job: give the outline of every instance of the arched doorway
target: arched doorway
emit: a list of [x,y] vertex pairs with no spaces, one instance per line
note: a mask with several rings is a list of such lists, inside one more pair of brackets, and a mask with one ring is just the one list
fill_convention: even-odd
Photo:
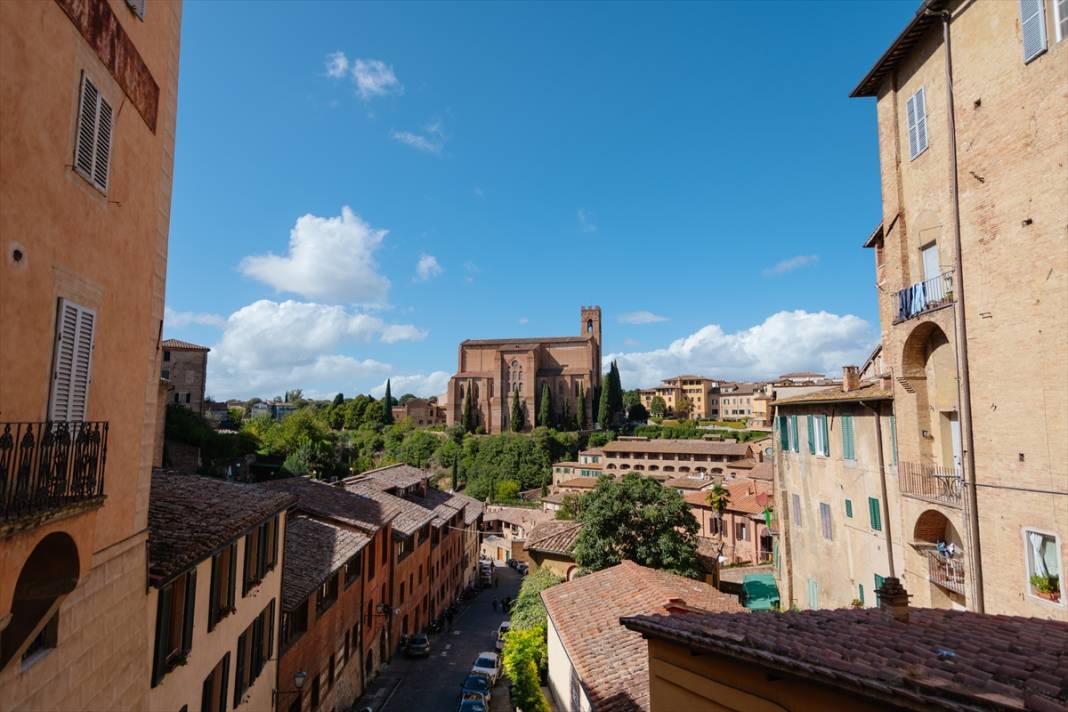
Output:
[[914,393],[916,425],[915,440],[918,444],[921,463],[960,468],[960,434],[958,417],[956,363],[952,345],[945,333],[936,323],[928,321],[918,324],[907,337],[902,352],[902,374],[905,391]]
[[963,607],[966,593],[966,569],[965,554],[962,537],[953,524],[942,512],[929,508],[918,517],[913,528],[913,547],[924,560],[928,580],[931,586],[931,603],[937,607]]
[[37,545],[24,564],[15,585],[11,611],[11,621],[0,636],[0,669],[6,667],[9,662],[24,650],[31,639],[54,615],[63,599],[76,587],[79,577],[79,558],[76,544],[67,533],[55,532],[43,538]]

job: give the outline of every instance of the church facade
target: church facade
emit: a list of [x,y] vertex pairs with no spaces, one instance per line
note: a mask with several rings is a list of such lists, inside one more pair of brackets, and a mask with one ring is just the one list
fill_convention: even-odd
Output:
[[593,420],[594,393],[601,386],[601,310],[599,305],[580,309],[580,334],[576,336],[504,339],[471,339],[460,342],[458,358],[458,368],[448,384],[446,417],[448,425],[463,423],[464,401],[470,393],[475,424],[489,434],[509,431],[513,393],[517,391],[524,411],[524,430],[530,431],[537,414],[543,386],[548,384],[552,395],[552,407],[558,418],[565,414],[576,415],[581,407],[585,410],[587,424]]

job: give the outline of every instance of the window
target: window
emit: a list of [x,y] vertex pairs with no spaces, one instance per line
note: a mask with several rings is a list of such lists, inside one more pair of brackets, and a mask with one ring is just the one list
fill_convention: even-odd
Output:
[[747,523],[743,521],[735,523],[735,536],[737,540],[744,541],[749,541]]
[[1047,40],[1045,22],[1044,0],[1020,0],[1020,9],[1021,31],[1023,43],[1023,51],[1025,64],[1044,53],[1047,47]]
[[335,679],[335,655],[331,653],[328,663],[328,668],[327,691],[333,687]]
[[1061,588],[1060,583],[1061,569],[1058,543],[1056,537],[1040,532],[1026,530],[1025,534],[1027,553],[1027,565],[1029,590],[1032,595],[1058,602],[1060,598]]
[[126,0],[126,4],[130,9],[139,19],[144,20],[146,5],[146,0]]
[[389,541],[388,537],[384,535],[383,538],[381,554],[381,564],[384,565],[388,563],[388,557]]
[[829,504],[820,502],[819,506],[821,525],[821,530],[822,534],[825,539],[832,540],[831,510]]
[[850,499],[845,499],[845,513],[847,518],[853,518],[853,508],[852,503]]
[[789,435],[788,418],[785,416],[778,416],[779,426],[780,448],[783,453],[789,450]]
[[825,457],[829,455],[829,444],[828,417],[825,415],[817,415],[813,417],[813,421],[810,426],[814,426],[815,430],[813,435],[814,445],[814,454]]
[[301,636],[308,629],[308,600],[304,599],[298,606],[291,611],[282,613],[281,628],[281,648],[286,649]]
[[22,656],[21,661],[24,668],[32,664],[35,660],[44,655],[47,651],[56,647],[58,640],[58,619],[59,615],[57,611],[45,625],[29,644]]
[[793,521],[794,525],[798,527],[802,526],[801,504],[799,495],[793,494],[791,497],[791,505]]
[[367,580],[369,581],[374,579],[376,571],[374,566],[375,556],[375,551],[376,539],[372,539],[368,545],[367,549],[368,553],[367,559],[368,563],[367,568]]
[[942,273],[940,265],[940,259],[937,242],[933,242],[921,248],[921,262],[925,281],[933,279],[937,277]]
[[870,496],[868,500],[869,506],[869,512],[871,528],[876,531],[881,531],[881,514],[880,503],[878,499]]
[[854,444],[854,419],[852,415],[842,415],[840,419],[842,430],[843,459],[848,460],[856,460]]
[[52,379],[49,409],[49,419],[55,421],[77,421],[85,419],[90,378],[94,334],[95,312],[65,299],[60,299],[57,316]]
[[170,377],[170,371],[166,369],[162,369],[161,372],[161,378],[164,379],[169,379]]
[[909,149],[910,160],[915,159],[927,149],[928,145],[926,108],[924,88],[922,86],[907,100],[906,107]]
[[166,362],[170,362],[171,360],[171,351],[169,350],[164,350],[163,355],[163,361]]
[[865,602],[865,595],[864,588],[863,584],[858,584],[858,595],[857,599],[860,603],[862,607]]
[[216,623],[234,611],[235,599],[236,560],[236,544],[232,544],[212,557],[211,579],[209,601],[208,631],[212,631]]
[[366,625],[369,629],[372,625],[373,619],[373,613],[374,607],[373,600],[367,604],[366,621]]
[[102,192],[106,192],[108,185],[109,156],[112,139],[112,107],[84,71],[81,78],[81,88],[77,132],[73,165],[76,171]]
[[188,393],[185,393],[184,400],[187,405],[191,402],[191,393],[186,392]]
[[320,616],[337,600],[339,588],[339,572],[335,571],[328,579],[321,584],[317,593],[316,602],[316,607],[317,615]]
[[316,710],[320,703],[320,678],[317,673],[313,678],[311,692],[311,710]]
[[1058,42],[1064,40],[1068,35],[1068,0],[1053,0],[1054,10],[1055,36]]
[[874,591],[877,597],[876,601],[878,602],[879,598],[879,593],[883,586],[885,579],[883,576],[876,574],[874,576],[874,582],[875,586]]
[[201,708],[202,712],[226,712],[226,696],[228,685],[230,655],[228,651],[203,682],[202,691],[202,701]]
[[353,556],[346,562],[345,569],[345,583],[346,587],[352,584],[359,576],[362,570],[362,553],[358,553]]
[[245,550],[243,596],[247,594],[250,590],[261,581],[266,574],[274,568],[277,556],[277,542],[278,514],[270,519],[260,524],[245,536]]
[[273,598],[247,629],[238,638],[235,678],[234,709],[240,705],[242,696],[255,682],[266,663],[272,657],[275,602]]
[[819,599],[819,590],[818,583],[812,579],[808,579],[807,583],[808,603],[808,608],[814,610],[818,609]]
[[191,649],[196,585],[196,570],[189,570],[159,589],[158,601],[152,683],[153,688],[179,662],[183,660]]
[[399,603],[401,606],[404,602],[405,596],[405,582],[401,582],[399,589]]

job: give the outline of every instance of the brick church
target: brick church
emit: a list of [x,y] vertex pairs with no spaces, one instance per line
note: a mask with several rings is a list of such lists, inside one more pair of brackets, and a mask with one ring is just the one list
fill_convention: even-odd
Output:
[[490,339],[467,339],[459,347],[458,371],[450,378],[447,394],[447,424],[461,423],[465,397],[470,392],[478,425],[490,434],[508,431],[513,391],[518,390],[525,412],[525,430],[531,430],[543,385],[548,384],[551,390],[553,408],[558,416],[563,413],[565,401],[569,415],[578,413],[580,387],[588,423],[593,419],[593,392],[601,386],[601,310],[599,306],[581,307],[580,335],[536,338]]

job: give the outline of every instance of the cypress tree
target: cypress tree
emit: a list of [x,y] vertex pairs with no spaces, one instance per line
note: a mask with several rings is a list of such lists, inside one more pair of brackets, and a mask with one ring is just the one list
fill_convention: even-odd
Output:
[[551,390],[548,383],[544,383],[541,393],[541,400],[538,417],[539,425],[545,427],[552,427],[552,407]]
[[563,404],[563,411],[560,426],[562,430],[570,430],[572,427],[572,421],[569,410],[569,405],[565,397]]
[[473,433],[475,429],[475,416],[473,411],[471,393],[471,389],[469,386],[464,397],[462,412],[462,425],[465,431],[469,433]]
[[524,425],[523,410],[520,403],[519,392],[518,388],[513,390],[513,399],[511,408],[510,427],[513,432],[520,432]]
[[611,374],[605,377],[605,382],[601,388],[597,422],[602,429],[608,429],[611,424],[612,417],[609,397]]
[[579,430],[586,430],[586,412],[584,391],[582,386],[580,383],[577,404],[577,426]]
[[390,426],[394,421],[392,411],[391,383],[388,378],[383,401],[383,423]]
[[613,361],[610,368],[608,384],[606,384],[609,391],[609,403],[611,414],[614,417],[622,413],[624,408],[621,381],[617,363]]

